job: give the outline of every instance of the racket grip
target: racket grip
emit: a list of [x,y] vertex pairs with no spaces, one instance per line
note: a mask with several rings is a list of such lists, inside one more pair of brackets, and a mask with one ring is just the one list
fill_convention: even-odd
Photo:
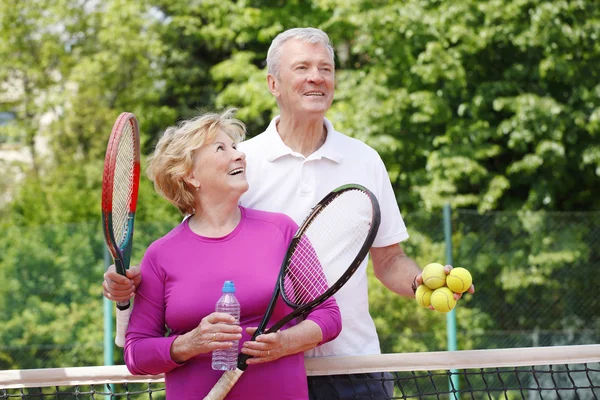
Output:
[[244,371],[238,368],[234,370],[226,371],[203,400],[223,400],[232,388],[242,375]]
[[126,333],[128,326],[131,313],[130,301],[125,303],[117,303],[116,318],[116,331],[115,344],[119,347],[124,347]]

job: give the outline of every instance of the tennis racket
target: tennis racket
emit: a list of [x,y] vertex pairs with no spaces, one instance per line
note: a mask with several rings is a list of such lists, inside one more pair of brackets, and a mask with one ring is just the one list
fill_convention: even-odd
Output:
[[[104,165],[102,187],[102,215],[103,231],[106,244],[115,264],[116,270],[120,275],[125,275],[130,263],[134,222],[138,193],[140,170],[140,144],[138,123],[134,114],[125,112],[120,114],[113,127],[108,143]],[[117,346],[123,347],[125,342],[125,335],[130,315],[130,301],[117,303],[116,334],[115,342]]]
[[[342,186],[334,190],[318,203],[304,221],[291,241],[281,267],[276,286],[269,305],[263,318],[251,340],[255,340],[260,334],[276,332],[287,323],[296,318],[305,316],[341,289],[359,267],[371,247],[377,233],[380,221],[380,213],[378,201],[370,191],[362,186],[352,184]],[[222,400],[236,383],[247,367],[248,355],[239,353],[237,370],[226,371],[208,394],[203,400]],[[279,296],[294,310],[266,330]]]

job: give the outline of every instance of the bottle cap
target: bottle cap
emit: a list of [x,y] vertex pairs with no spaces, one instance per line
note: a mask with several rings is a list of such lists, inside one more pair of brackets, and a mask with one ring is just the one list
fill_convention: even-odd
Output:
[[227,293],[235,293],[235,288],[234,281],[225,281],[223,287],[222,292]]

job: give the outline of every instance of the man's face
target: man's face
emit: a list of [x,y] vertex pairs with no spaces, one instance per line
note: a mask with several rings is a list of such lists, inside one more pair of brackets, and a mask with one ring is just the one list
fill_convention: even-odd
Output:
[[277,99],[282,113],[286,112],[292,115],[312,114],[317,113],[324,116],[332,104],[335,84],[334,80],[335,74],[334,63],[327,48],[322,44],[312,44],[299,40],[288,40],[282,47],[279,74],[278,78],[271,75],[268,78],[269,88]]

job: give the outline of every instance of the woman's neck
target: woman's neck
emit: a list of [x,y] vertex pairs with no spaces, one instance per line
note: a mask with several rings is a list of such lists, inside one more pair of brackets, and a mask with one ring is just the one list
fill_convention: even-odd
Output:
[[193,232],[199,235],[207,237],[222,237],[232,232],[238,225],[241,219],[241,211],[237,203],[234,204],[222,202],[218,204],[197,204],[196,213],[189,218],[188,225]]

